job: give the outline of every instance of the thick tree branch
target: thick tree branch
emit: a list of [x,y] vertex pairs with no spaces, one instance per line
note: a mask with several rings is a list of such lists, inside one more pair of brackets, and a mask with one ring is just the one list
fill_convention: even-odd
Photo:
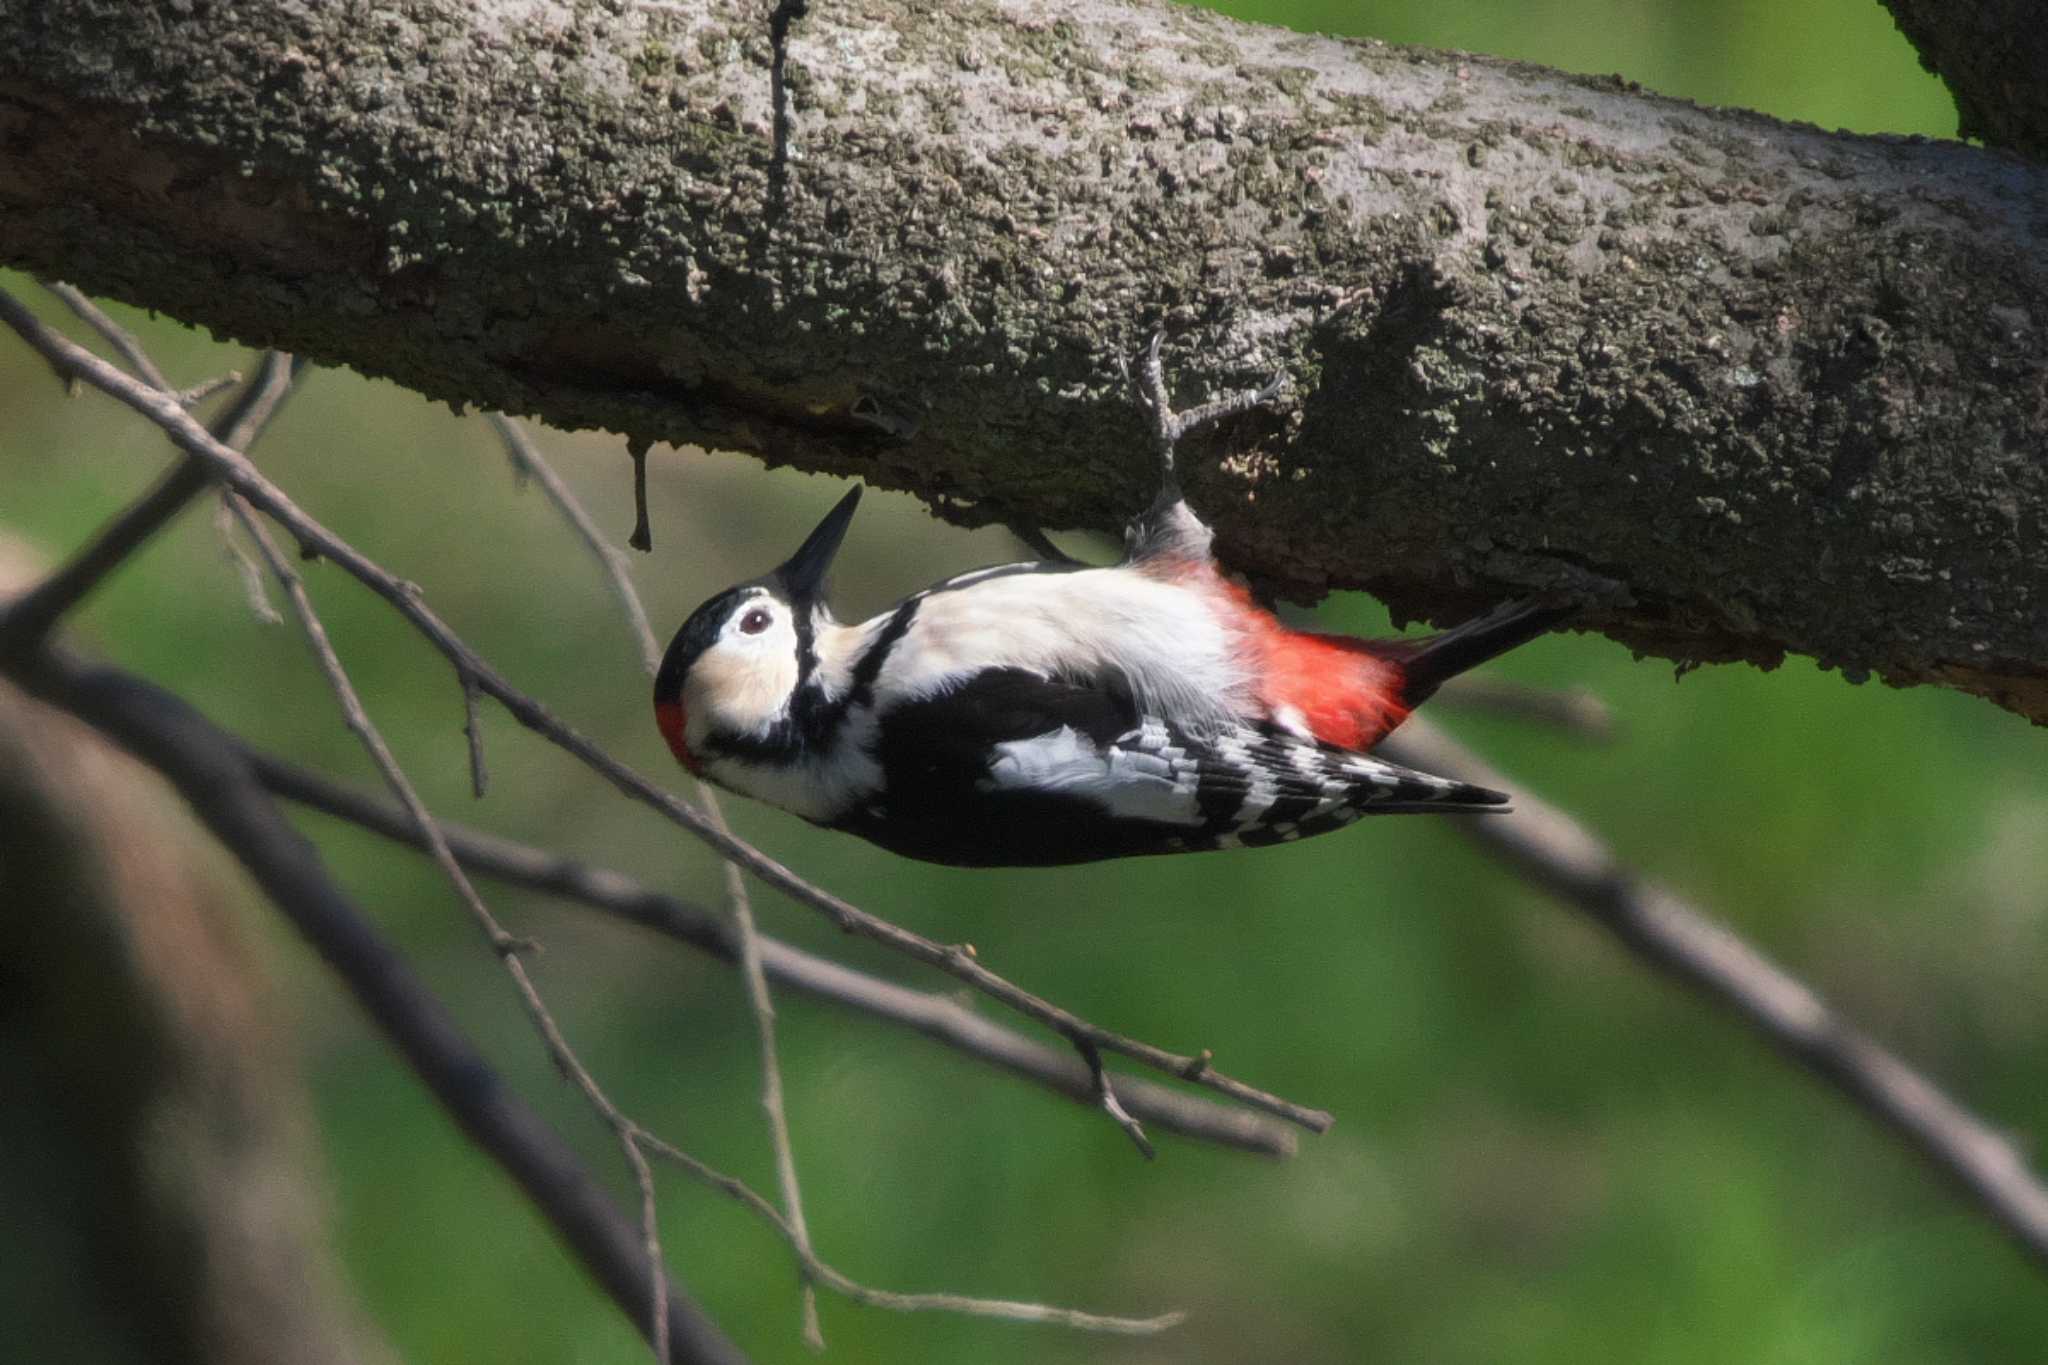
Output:
[[2048,719],[2048,343],[2048,172],[1991,152],[1821,133],[1520,65],[1299,36],[1142,0],[1044,0],[1026,7],[821,7],[790,29],[784,68],[791,132],[785,194],[771,195],[770,46],[763,7],[748,0],[612,6],[423,0],[378,14],[266,1],[149,12],[92,0],[0,0],[0,256],[234,335],[396,378],[431,395],[659,440],[692,440],[912,489],[962,519],[1110,527],[1150,482],[1113,359],[1161,320],[1202,344],[1175,364],[1194,398],[1287,369],[1301,404],[1286,418],[1249,415],[1226,433],[1234,459],[1189,458],[1190,490],[1235,562],[1285,590],[1368,585],[1406,614],[1453,615],[1503,592],[1619,582],[1595,624],[1628,643],[1675,658],[1775,660],[1787,648],[1898,682],[1942,681]]

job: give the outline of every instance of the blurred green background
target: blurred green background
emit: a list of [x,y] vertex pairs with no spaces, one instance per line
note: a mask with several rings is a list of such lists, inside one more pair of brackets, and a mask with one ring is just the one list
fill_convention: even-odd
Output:
[[[848,1361],[1987,1362],[2048,1357],[2048,1279],[1861,1115],[1426,820],[1388,820],[1292,849],[1004,875],[930,869],[729,800],[739,832],[854,899],[941,939],[971,939],[996,969],[1104,1023],[1184,1051],[1213,1046],[1227,1070],[1338,1114],[1337,1128],[1278,1163],[1172,1141],[1149,1165],[1102,1119],[896,1032],[793,998],[780,1005],[790,1114],[815,1239],[828,1260],[877,1286],[1037,1298],[1114,1312],[1188,1308],[1192,1325],[1149,1343],[823,1302],[831,1358]],[[1588,684],[1615,706],[1623,736],[1594,748],[1502,720],[1445,712],[1460,734],[1605,833],[1626,858],[1711,907],[1980,1109],[2021,1134],[2048,1132],[2048,737],[1984,703],[1937,691],[1852,687],[1809,666],[1707,669],[1684,679],[1598,639],[1552,638],[1514,655],[1499,672],[1538,685]],[[538,493],[515,490],[491,432],[382,383],[316,373],[258,451],[262,464],[315,514],[404,576],[507,673],[646,772],[675,776],[649,720],[635,648],[584,551]],[[375,1316],[412,1361],[589,1362],[640,1359],[633,1334],[489,1165],[462,1141],[305,950],[257,906],[313,1081],[347,1268]],[[1859,130],[1948,135],[1952,106],[1873,0],[1715,0],[1337,4],[1237,2],[1236,16],[1621,73],[1661,92]],[[750,1018],[725,970],[577,911],[498,892],[503,915],[547,944],[536,971],[572,1039],[624,1108],[707,1159],[772,1190]],[[312,589],[377,718],[439,811],[616,865],[705,901],[720,896],[719,868],[699,848],[492,712],[485,720],[494,784],[481,804],[467,795],[459,694],[437,659],[364,592],[320,567]],[[78,634],[264,744],[353,779],[371,777],[294,630],[257,625],[204,516],[188,517],[81,613]],[[96,397],[67,403],[22,347],[0,339],[0,522],[57,557],[143,487],[167,459],[153,432]],[[529,1095],[625,1189],[614,1148],[549,1066],[474,930],[422,860],[310,820],[338,872]],[[840,488],[732,458],[663,451],[652,461],[657,548],[637,576],[663,638],[703,596],[782,557]],[[758,1361],[803,1361],[790,1257],[744,1210],[667,1173],[663,1223],[678,1274]],[[947,530],[902,497],[867,502],[838,568],[842,616],[866,612],[946,572],[1014,555],[1005,535]],[[626,464],[617,440],[542,434],[543,445],[609,528],[628,526]],[[760,893],[765,928],[922,986],[947,984],[824,930],[809,912]],[[143,329],[179,383],[245,362],[242,354],[157,322]],[[1318,615],[1331,628],[1384,629],[1371,601],[1333,598]]]

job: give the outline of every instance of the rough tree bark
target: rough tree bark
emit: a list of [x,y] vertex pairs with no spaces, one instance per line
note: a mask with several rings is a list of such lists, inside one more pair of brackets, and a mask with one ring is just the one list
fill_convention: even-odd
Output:
[[786,58],[790,154],[775,156],[768,15],[755,0],[616,5],[450,0],[316,7],[276,0],[140,9],[108,0],[0,0],[0,258],[256,342],[392,377],[428,394],[656,440],[703,443],[913,490],[954,518],[1111,527],[1152,479],[1112,358],[1161,322],[1192,339],[1173,364],[1187,394],[1290,371],[1298,403],[1227,432],[1231,459],[1193,459],[1192,492],[1235,564],[1289,594],[1362,584],[1408,615],[1454,616],[1486,597],[1558,586],[1600,599],[1599,628],[1669,658],[1775,660],[1787,649],[1899,683],[1942,681],[2048,720],[2048,173],[2007,155],[1948,144],[1843,136],[1659,98],[1618,80],[1245,26],[1185,8],[1117,0],[820,6],[793,25]]

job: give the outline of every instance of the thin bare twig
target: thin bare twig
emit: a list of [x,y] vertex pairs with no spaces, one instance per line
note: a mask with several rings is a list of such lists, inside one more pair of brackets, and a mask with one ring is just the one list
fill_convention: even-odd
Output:
[[1760,1031],[1775,1050],[1825,1080],[1971,1194],[1989,1217],[2042,1263],[2048,1263],[2048,1191],[2011,1142],[1826,1004],[1815,991],[1678,895],[1636,875],[1579,821],[1523,790],[1426,720],[1413,717],[1378,750],[1395,761],[1515,793],[1515,811],[1506,818],[1458,823],[1458,829],[1550,894],[1587,914],[1642,960],[1693,987]]
[[[31,648],[43,640],[59,620],[211,483],[211,464],[188,454],[145,495],[110,522],[85,548],[10,605],[0,617],[0,654]],[[259,436],[289,393],[298,366],[287,354],[270,351],[237,401],[213,421],[210,435],[224,448],[239,451]],[[90,302],[79,296],[87,309],[104,318]],[[108,319],[105,326],[120,330]],[[130,342],[140,354],[139,343]]]
[[778,1210],[754,1190],[687,1153],[656,1140],[653,1150],[701,1181],[724,1192],[772,1224],[797,1253],[808,1276],[857,1303],[905,1312],[942,1311],[1021,1322],[1057,1325],[1085,1331],[1126,1335],[1153,1335],[1169,1330],[1187,1320],[1185,1312],[1175,1311],[1144,1318],[1102,1315],[1031,1302],[989,1299],[946,1293],[903,1293],[876,1289],[859,1283],[818,1258],[802,1243]]
[[[255,778],[239,743],[187,704],[159,687],[113,669],[82,665],[47,649],[15,661],[9,670],[40,698],[81,718],[164,775],[223,846],[245,867],[268,898],[317,950],[465,1133],[506,1171],[632,1321],[647,1330],[659,1264],[647,1258],[642,1236],[568,1146],[506,1084],[405,961],[328,876],[311,844],[298,834]],[[664,1283],[671,1362],[744,1365],[744,1358],[682,1291]]]
[[521,723],[579,759],[627,795],[661,813],[718,852],[839,926],[955,976],[988,996],[1076,1041],[1084,1040],[1320,1133],[1332,1125],[1331,1115],[1246,1084],[1213,1069],[1208,1052],[1183,1056],[1105,1029],[1019,987],[981,965],[963,945],[944,945],[858,908],[812,884],[749,845],[713,828],[700,811],[636,774],[507,681],[422,602],[416,588],[394,577],[307,514],[236,452],[218,444],[178,406],[42,324],[5,291],[0,291],[0,317],[60,370],[88,382],[157,423],[185,450],[208,459],[222,480],[293,533],[304,549],[328,558],[384,598],[448,658],[459,677],[466,672]]
[[259,623],[266,625],[282,625],[283,617],[271,603],[261,567],[236,536],[236,521],[232,505],[235,495],[224,490],[216,505],[215,532],[223,556],[236,571],[249,608]]
[[[775,1016],[743,872],[735,862],[724,862],[730,915],[739,949],[740,968],[757,1035],[761,1070],[761,1104],[767,1121],[777,1179],[787,1225],[803,1259],[810,1259],[812,1250],[788,1126],[776,1037]],[[597,558],[639,644],[643,663],[651,679],[659,670],[661,653],[623,554],[609,543],[577,498],[519,426],[501,413],[489,415],[517,473],[535,480]],[[806,1268],[800,1293],[803,1339],[814,1351],[825,1349],[814,1284]],[[713,787],[699,781],[698,799],[714,828],[730,835]]]
[[559,474],[551,466],[524,428],[502,413],[490,413],[488,419],[502,441],[517,476],[538,481],[546,495],[599,560],[633,632],[646,671],[651,678],[659,669],[662,652],[632,581],[630,562],[625,554],[610,542]]
[[[724,863],[727,885],[728,907],[739,952],[741,974],[756,1026],[761,1072],[761,1104],[767,1122],[784,1216],[784,1229],[802,1261],[802,1311],[804,1340],[814,1350],[825,1349],[810,1266],[816,1259],[805,1218],[785,1106],[776,1035],[775,1013],[762,960],[762,953],[743,872],[734,861]],[[698,791],[708,817],[720,830],[728,830],[714,789],[700,781]]]
[[216,394],[241,382],[240,371],[230,371],[205,380],[177,392],[178,401],[185,407],[194,407]]
[[[644,1131],[612,1101],[581,1061],[547,1007],[520,954],[529,946],[505,930],[470,882],[435,821],[367,713],[295,568],[241,498],[230,495],[229,506],[282,588],[342,710],[345,719],[426,842],[431,856],[450,882],[515,984],[518,996],[557,1066],[612,1130],[640,1190],[643,1235],[649,1263],[651,1298],[647,1330],[657,1363],[669,1359],[668,1285],[661,1253],[652,1173],[639,1146]],[[465,699],[474,696],[470,686],[464,685]]]
[[1098,1048],[1090,1040],[1076,1039],[1076,1046],[1089,1072],[1096,1105],[1129,1137],[1141,1155],[1148,1161],[1156,1158],[1157,1153],[1139,1121],[1124,1107],[1110,1082]]
[[480,800],[487,794],[488,776],[478,705],[479,693],[473,678],[463,677],[461,686],[464,708],[464,732],[467,743],[468,759],[473,798]]
[[151,387],[167,393],[178,391],[132,332],[117,323],[92,300],[76,287],[64,282],[46,282],[43,287],[110,344],[132,373]]
[[[757,934],[765,973],[777,985],[904,1027],[1086,1106],[1097,1104],[1092,1082],[1072,1051],[1031,1040],[969,1008],[951,995],[900,986],[795,947],[769,935]],[[731,925],[714,911],[648,887],[614,870],[590,867],[571,858],[442,820],[441,828],[457,858],[470,872],[572,901],[667,936],[730,965],[739,963]],[[1293,1128],[1255,1111],[1216,1103],[1139,1077],[1125,1077],[1119,1091],[1134,1115],[1149,1125],[1193,1139],[1268,1156],[1291,1157],[1297,1148]],[[401,808],[263,753],[247,755],[266,788],[284,798],[424,852],[424,842]]]

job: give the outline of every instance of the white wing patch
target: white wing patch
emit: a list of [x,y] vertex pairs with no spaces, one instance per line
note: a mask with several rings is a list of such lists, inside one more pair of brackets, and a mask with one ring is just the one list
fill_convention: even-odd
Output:
[[[1227,730],[1256,710],[1233,633],[1205,593],[1153,578],[1128,566],[1057,573],[966,575],[923,596],[918,612],[877,685],[877,700],[885,710],[896,703],[933,696],[988,668],[1017,667],[1046,677],[1085,680],[1116,678],[1129,687],[1144,711],[1172,717],[1178,726],[1205,732]],[[886,617],[846,629],[850,639],[870,639]]]
[[1197,802],[1199,764],[1186,751],[1171,744],[1164,727],[1147,720],[1158,733],[1149,737],[1143,729],[1123,738],[1135,746],[1117,742],[1103,749],[1068,726],[1031,738],[1000,743],[982,789],[1061,793],[1093,799],[1115,817],[1199,827],[1204,819]]

